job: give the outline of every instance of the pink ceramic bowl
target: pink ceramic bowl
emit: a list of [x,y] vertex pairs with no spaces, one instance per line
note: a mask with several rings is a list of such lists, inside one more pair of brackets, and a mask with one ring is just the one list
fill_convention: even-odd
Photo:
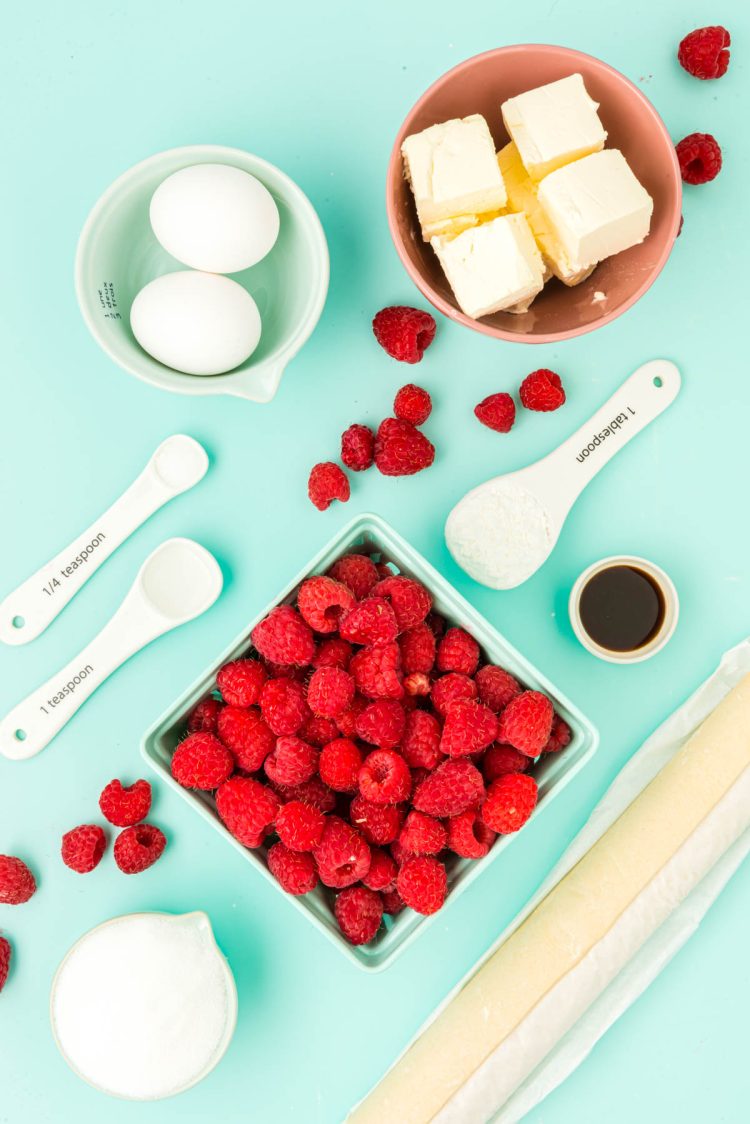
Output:
[[[677,235],[681,212],[681,177],[672,140],[652,104],[627,78],[596,58],[567,48],[532,44],[499,48],[463,61],[433,84],[410,111],[396,137],[389,165],[386,194],[389,226],[398,254],[417,287],[439,311],[472,329],[497,338],[524,343],[549,343],[575,337],[608,323],[630,308],[648,289],[662,270]],[[422,241],[410,189],[403,176],[400,148],[404,137],[436,123],[478,112],[486,118],[498,149],[508,142],[499,107],[506,98],[577,72],[581,74],[590,95],[600,104],[600,115],[608,134],[607,147],[619,148],[655,203],[650,234],[643,243],[601,263],[588,280],[571,289],[554,280],[548,284],[527,313],[520,315],[500,312],[477,321],[461,313],[431,247]]]

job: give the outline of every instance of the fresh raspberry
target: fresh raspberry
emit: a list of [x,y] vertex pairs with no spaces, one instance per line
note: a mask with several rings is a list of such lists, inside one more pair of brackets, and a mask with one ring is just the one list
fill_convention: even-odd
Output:
[[515,420],[516,412],[515,404],[511,395],[505,392],[498,392],[483,399],[474,409],[474,413],[481,424],[494,431],[501,433],[508,433],[512,428]]
[[516,696],[521,693],[522,688],[514,677],[504,669],[496,665],[488,664],[483,667],[476,673],[475,680],[478,690],[479,700],[497,714]]
[[314,715],[331,718],[341,714],[351,706],[355,692],[355,684],[352,675],[340,668],[320,668],[313,672],[307,688],[307,702]]
[[252,642],[263,658],[274,663],[301,666],[307,666],[314,657],[315,644],[311,628],[294,608],[288,605],[283,605],[275,607],[252,631]]
[[358,776],[359,793],[367,800],[376,804],[397,804],[407,799],[411,790],[411,774],[408,766],[402,757],[391,749],[379,749],[372,752],[366,757]]
[[317,575],[305,580],[300,587],[297,598],[297,606],[302,617],[314,631],[324,634],[335,633],[338,629],[341,618],[355,605],[355,599],[348,587],[332,578],[324,575]]
[[395,613],[389,602],[381,597],[369,597],[355,605],[342,619],[340,627],[340,636],[351,643],[363,645],[383,646],[395,640],[399,632]]
[[325,820],[325,816],[313,806],[302,801],[290,801],[282,806],[276,817],[275,828],[282,842],[293,851],[312,851],[321,841]]
[[267,861],[270,872],[286,892],[296,896],[305,894],[315,889],[318,883],[318,874],[313,856],[308,853],[302,853],[291,849],[282,841],[274,844],[268,851]]
[[447,831],[443,824],[437,819],[418,811],[410,811],[407,816],[398,838],[399,843],[404,852],[413,855],[436,855],[445,848],[447,840]]
[[478,769],[466,758],[445,760],[419,784],[413,795],[412,804],[415,809],[438,818],[457,815],[471,807],[477,807],[485,797],[485,790],[482,776]]
[[363,884],[372,890],[380,892],[394,887],[398,868],[396,862],[388,852],[379,847],[372,847],[370,868],[367,874],[363,879]]
[[455,703],[461,701],[471,701],[477,698],[478,690],[474,681],[467,676],[453,671],[440,677],[432,684],[431,693],[432,705],[439,715],[445,717],[450,707]]
[[454,702],[447,711],[440,744],[441,753],[451,757],[461,757],[480,751],[490,745],[497,736],[498,720],[493,711],[475,700]]
[[93,871],[100,862],[106,848],[107,839],[103,830],[100,825],[80,825],[62,835],[61,854],[63,863],[73,871],[83,874]]
[[394,413],[397,419],[408,422],[415,426],[421,426],[428,418],[432,409],[432,401],[428,392],[415,384],[407,384],[397,392],[394,402]]
[[425,623],[429,626],[435,637],[439,641],[445,633],[447,627],[445,619],[441,615],[432,609],[425,619]]
[[425,311],[405,306],[392,306],[383,309],[377,313],[372,322],[373,331],[376,339],[383,349],[394,359],[411,364],[421,361],[424,352],[434,339],[436,328],[435,318]]
[[336,724],[339,732],[342,736],[352,738],[356,733],[356,722],[359,715],[366,705],[368,705],[368,700],[356,693],[354,699],[349,709],[335,719]]
[[270,832],[280,807],[279,798],[269,787],[251,778],[233,776],[221,785],[216,794],[216,806],[219,817],[234,837],[245,846],[253,848],[260,846],[265,836]]
[[264,762],[264,771],[271,781],[286,785],[299,785],[310,779],[318,771],[319,753],[314,746],[293,735],[285,735],[278,738],[274,749]]
[[413,475],[431,466],[435,456],[435,448],[425,435],[411,423],[394,418],[388,418],[380,424],[376,435],[374,457],[376,466],[383,475],[392,477]]
[[227,664],[220,669],[217,675],[217,686],[226,704],[238,707],[249,707],[257,704],[267,677],[266,670],[257,659],[238,659]]
[[389,601],[396,617],[399,632],[404,632],[414,628],[425,620],[431,608],[432,600],[428,591],[418,582],[403,575],[391,575],[380,581],[373,590],[374,596],[384,598]]
[[392,564],[384,560],[380,560],[376,565],[376,569],[378,574],[379,580],[384,580],[393,576],[397,573],[396,569],[392,565]]
[[348,478],[340,466],[332,462],[321,462],[313,466],[308,479],[308,497],[315,507],[321,511],[326,510],[334,500],[344,503],[350,499],[350,487]]
[[202,732],[216,733],[218,716],[224,705],[222,701],[212,696],[209,696],[198,703],[188,718],[187,729],[189,733]]
[[523,773],[513,773],[501,777],[491,783],[481,810],[481,817],[486,826],[499,834],[510,834],[520,829],[529,819],[537,803],[538,791],[537,784],[533,777]]
[[115,862],[121,871],[126,874],[138,874],[152,866],[160,857],[166,847],[166,838],[162,831],[155,826],[146,822],[123,829],[115,841],[113,850]]
[[333,811],[336,804],[336,794],[318,776],[314,776],[307,781],[295,786],[273,784],[273,791],[284,802],[295,800],[305,803],[321,812],[326,813]]
[[403,684],[406,695],[404,700],[405,706],[410,701],[415,704],[418,696],[428,696],[431,690],[432,682],[428,674],[416,672],[404,677]]
[[356,731],[359,738],[369,743],[385,749],[392,749],[399,745],[405,729],[406,715],[403,707],[397,700],[379,699],[364,708],[357,720]]
[[499,777],[507,774],[525,772],[530,763],[530,758],[512,746],[500,743],[496,743],[488,748],[481,759],[481,768],[487,785]]
[[448,823],[448,848],[461,857],[477,860],[485,856],[494,842],[496,835],[480,818],[475,809],[468,809],[459,815],[449,818]]
[[0,935],[0,992],[2,991],[7,979],[9,973],[12,951],[9,941]]
[[311,664],[316,669],[324,667],[338,667],[347,669],[352,656],[352,647],[348,642],[339,636],[327,636],[318,646]]
[[16,905],[24,903],[30,899],[36,890],[36,882],[32,873],[23,861],[17,857],[0,854],[0,904]]
[[479,646],[475,639],[463,629],[457,627],[453,627],[448,629],[438,645],[436,658],[438,671],[443,673],[452,672],[460,673],[472,677],[476,671],[478,665],[480,652]]
[[397,889],[405,904],[420,914],[430,915],[438,911],[443,905],[447,892],[447,878],[445,866],[436,858],[427,856],[410,857],[400,866],[397,878]]
[[220,714],[217,733],[222,742],[233,752],[237,767],[248,772],[255,772],[261,768],[265,759],[273,749],[275,744],[275,736],[263,719],[257,707],[247,708],[228,706]]
[[424,768],[428,770],[434,769],[443,756],[440,750],[440,724],[434,715],[424,710],[414,710],[407,715],[400,751],[410,768]]
[[99,798],[99,807],[104,817],[112,824],[119,827],[131,826],[141,821],[147,816],[151,806],[152,792],[150,782],[140,778],[132,786],[124,787],[118,778],[106,785]]
[[529,410],[539,412],[551,412],[563,405],[566,399],[564,390],[559,375],[548,369],[537,369],[525,377],[520,387],[519,394],[522,405]]
[[374,938],[381,925],[383,913],[383,904],[380,894],[364,886],[355,886],[344,890],[337,896],[334,908],[336,918],[342,933],[351,944],[356,946],[368,943]]
[[543,746],[542,753],[558,752],[564,748],[570,743],[572,736],[572,732],[568,724],[559,716],[555,715],[553,719],[552,728],[548,742]]
[[366,470],[373,464],[374,456],[374,433],[368,426],[361,424],[352,424],[343,433],[341,439],[341,459],[344,465],[351,470],[357,472]]
[[268,680],[263,689],[261,696],[260,706],[263,719],[274,734],[280,736],[295,734],[305,722],[311,713],[305,697],[305,687],[296,680],[285,678]]
[[178,745],[172,757],[171,766],[172,777],[183,787],[207,791],[215,789],[231,775],[235,763],[232,753],[216,736],[208,733],[196,733],[190,735]]
[[547,697],[539,692],[528,690],[516,696],[506,707],[500,716],[498,729],[497,740],[511,745],[530,757],[536,757],[541,753],[548,741],[551,733],[554,714],[552,703]]
[[321,841],[314,853],[321,879],[325,885],[337,889],[342,889],[359,881],[368,874],[371,859],[369,846],[362,835],[353,826],[337,816],[329,816],[326,820]]
[[401,651],[402,669],[406,677],[416,673],[429,674],[433,669],[435,663],[437,642],[433,632],[426,623],[423,622],[402,633],[399,639],[399,646]]
[[723,26],[710,26],[694,30],[682,39],[679,45],[677,58],[680,64],[689,74],[702,80],[720,78],[726,73],[730,58],[728,49],[731,41],[729,32]]
[[299,730],[299,735],[302,739],[319,748],[338,738],[339,734],[338,727],[334,719],[312,715]]
[[334,739],[322,748],[319,763],[319,773],[322,780],[335,792],[354,793],[358,790],[358,776],[363,760],[361,752],[355,743],[348,737]]
[[352,659],[349,670],[353,674],[358,691],[369,698],[402,698],[404,693],[400,663],[400,650],[397,643],[393,642],[381,647],[364,647],[357,652]]
[[722,168],[722,153],[719,144],[711,134],[693,133],[683,138],[676,146],[676,151],[683,181],[692,185],[699,185],[714,180]]
[[398,891],[395,887],[381,892],[381,897],[383,904],[383,913],[391,916],[395,916],[405,908],[405,904]]
[[404,810],[393,805],[374,804],[358,794],[352,801],[350,809],[350,821],[370,844],[385,845],[393,842],[399,834],[405,815]]
[[352,553],[343,556],[334,563],[329,571],[329,576],[342,583],[350,589],[357,600],[362,600],[368,596],[379,579],[377,568],[370,555]]
[[278,679],[285,678],[294,680],[298,682],[305,682],[308,674],[308,665],[300,665],[284,664],[268,660],[264,660],[264,666],[270,679]]

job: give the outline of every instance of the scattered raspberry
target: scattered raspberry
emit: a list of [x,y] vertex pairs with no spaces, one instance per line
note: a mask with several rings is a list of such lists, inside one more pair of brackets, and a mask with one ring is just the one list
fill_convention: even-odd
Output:
[[412,800],[412,806],[417,810],[439,818],[457,815],[469,808],[478,806],[484,798],[485,790],[482,776],[478,769],[466,758],[445,760],[418,785]]
[[215,789],[230,776],[234,768],[234,758],[228,748],[214,735],[206,733],[196,733],[190,735],[176,748],[171,761],[171,772],[175,780],[184,787],[207,791]]
[[33,874],[22,860],[16,857],[0,854],[0,904],[16,905],[24,903],[30,899],[36,890],[36,884]]
[[430,915],[438,911],[444,903],[447,891],[447,878],[445,866],[434,857],[420,856],[407,859],[400,867],[397,878],[397,889],[405,904],[420,914]]
[[435,455],[435,448],[425,435],[411,423],[394,418],[389,418],[381,423],[376,434],[374,456],[376,466],[383,476],[406,476],[416,474],[432,465]]
[[0,935],[0,992],[2,991],[8,977],[12,952],[11,946],[8,940]]
[[423,710],[414,710],[408,714],[400,750],[407,764],[412,768],[434,769],[442,757],[440,746],[441,731],[439,722],[433,714]]
[[363,884],[372,890],[380,892],[394,887],[397,873],[397,865],[391,854],[379,847],[372,847],[370,868],[367,874],[363,879]]
[[297,800],[307,804],[323,813],[327,813],[334,810],[336,803],[336,795],[318,776],[314,776],[309,780],[297,786],[290,786],[274,784],[272,790],[285,802]]
[[319,753],[315,747],[293,735],[286,735],[278,738],[274,749],[264,762],[264,770],[269,779],[276,783],[293,786],[301,784],[312,778],[318,769]]
[[366,800],[376,804],[397,804],[407,799],[411,790],[411,774],[408,766],[402,757],[391,749],[379,749],[372,752],[366,757],[358,776],[359,792]]
[[397,643],[393,642],[381,647],[364,647],[357,652],[352,659],[349,670],[353,674],[358,691],[369,698],[402,698],[404,693],[400,663],[400,650]]
[[462,813],[448,820],[448,848],[455,853],[462,857],[475,860],[483,858],[489,851],[496,837],[496,833],[486,826],[474,809],[468,809]]
[[434,634],[428,625],[423,622],[402,633],[399,639],[399,646],[401,651],[402,669],[405,676],[409,676],[415,673],[429,674],[433,669],[435,663],[437,642]]
[[477,698],[478,690],[474,681],[461,673],[450,672],[436,680],[433,684],[431,690],[431,700],[434,708],[443,718],[454,703],[461,701],[471,701]]
[[342,557],[333,564],[329,571],[329,575],[349,588],[357,600],[362,600],[367,597],[379,580],[379,576],[376,565],[368,555],[352,553]]
[[217,733],[222,742],[232,751],[237,767],[248,772],[255,772],[261,768],[264,761],[275,746],[275,736],[263,719],[259,709],[228,706],[220,713]]
[[335,792],[354,793],[358,790],[358,776],[363,760],[360,750],[349,737],[335,739],[322,748],[319,763],[319,773],[322,780]]
[[547,743],[543,747],[542,752],[547,753],[556,752],[566,747],[571,741],[572,733],[568,724],[559,716],[555,715],[553,719],[552,729]]
[[404,702],[406,706],[410,700],[415,705],[417,696],[426,696],[430,694],[432,683],[430,678],[426,673],[416,672],[404,677],[403,684],[406,695]]
[[529,819],[537,803],[538,787],[534,778],[523,773],[515,773],[503,776],[492,782],[487,791],[487,795],[481,810],[481,817],[487,827],[500,834],[509,834],[519,830]]
[[347,502],[350,497],[350,487],[348,479],[341,467],[333,462],[323,462],[315,465],[311,470],[308,481],[308,497],[316,508],[321,511],[326,510],[335,499],[341,502]]
[[451,757],[465,756],[479,751],[490,745],[497,736],[498,720],[493,711],[475,700],[454,702],[447,711],[440,744],[441,752]]
[[523,406],[529,410],[539,412],[551,412],[563,405],[566,399],[564,390],[559,375],[548,369],[538,369],[528,374],[521,384],[519,395]]
[[496,713],[499,714],[515,696],[521,693],[522,688],[514,677],[504,669],[498,666],[490,664],[483,667],[476,673],[475,680],[480,701]]
[[389,563],[381,559],[376,565],[379,580],[383,580],[391,577],[396,574],[396,569]]
[[447,831],[443,824],[437,819],[418,811],[410,811],[407,816],[398,838],[399,845],[405,853],[412,855],[436,855],[445,848],[447,840]]
[[339,734],[338,726],[333,718],[326,718],[312,715],[299,730],[298,734],[302,739],[319,748],[338,738]]
[[731,41],[729,32],[723,26],[710,26],[694,30],[682,39],[679,45],[677,57],[680,64],[689,74],[702,80],[720,78],[726,73],[730,58],[728,49]]
[[311,628],[294,608],[288,605],[282,605],[275,608],[253,629],[252,640],[255,647],[264,658],[275,663],[302,666],[309,664],[314,656],[315,644]]
[[525,691],[511,700],[500,716],[498,729],[497,740],[511,745],[531,757],[537,757],[547,743],[551,733],[554,714],[552,703],[545,695],[535,691]]
[[152,792],[150,782],[140,778],[132,786],[124,787],[119,779],[114,779],[106,786],[99,797],[99,806],[102,813],[109,823],[119,827],[131,826],[143,820],[147,816],[151,806]]
[[355,684],[352,675],[340,668],[318,668],[311,677],[307,692],[307,702],[314,715],[333,718],[341,714],[351,706],[355,692]]
[[383,912],[383,902],[378,893],[364,886],[355,886],[344,890],[337,896],[334,908],[335,915],[342,933],[352,945],[358,946],[369,942],[374,938],[381,924]]
[[121,831],[114,843],[114,859],[120,870],[126,874],[138,874],[152,866],[160,857],[166,847],[166,838],[160,829],[148,823],[143,823],[128,827]]
[[711,134],[693,133],[683,138],[676,146],[676,151],[683,181],[692,185],[699,185],[714,180],[722,168],[722,153],[719,144]]
[[399,630],[395,613],[389,602],[383,598],[374,596],[357,603],[341,620],[340,633],[345,640],[362,645],[382,646],[395,640]]
[[428,392],[415,384],[407,384],[397,392],[394,402],[394,413],[397,419],[408,422],[415,426],[421,426],[428,418],[432,409],[432,401]]
[[278,796],[267,786],[251,778],[234,776],[222,784],[216,794],[216,806],[219,817],[234,837],[246,847],[259,847],[273,826],[280,804]]
[[369,743],[385,749],[391,749],[399,745],[405,729],[406,715],[403,707],[398,701],[389,699],[379,699],[364,708],[357,719],[356,731],[359,738]]
[[482,757],[481,766],[487,785],[499,777],[507,774],[525,772],[530,763],[530,758],[512,746],[500,743],[496,743],[488,748]]
[[458,627],[452,627],[447,630],[437,647],[437,669],[441,672],[456,672],[472,677],[476,671],[478,665],[480,652],[479,647],[475,639],[464,630]]
[[383,913],[391,916],[395,916],[405,908],[405,903],[395,887],[381,892],[381,897],[383,904]]
[[368,705],[368,700],[356,693],[354,699],[349,709],[335,719],[339,733],[345,737],[353,737],[356,732],[356,722],[359,715],[366,705]]
[[322,837],[325,821],[324,815],[310,804],[293,800],[282,806],[276,816],[275,829],[283,844],[293,851],[305,852],[314,850],[318,845]]
[[374,456],[374,433],[368,426],[361,424],[352,424],[343,433],[341,439],[341,459],[344,465],[351,470],[357,472],[366,470],[373,464]]
[[188,733],[201,732],[201,731],[215,733],[217,725],[218,716],[224,704],[213,696],[209,696],[196,705],[188,719],[187,726]]
[[516,412],[515,404],[510,394],[504,392],[500,392],[488,396],[475,407],[474,413],[481,424],[494,431],[507,434],[512,428],[515,420]]
[[261,696],[260,706],[263,719],[274,734],[280,736],[295,734],[305,722],[311,713],[306,700],[304,686],[296,680],[285,678],[268,680],[263,689]]
[[383,309],[377,313],[371,323],[376,340],[393,359],[412,364],[421,361],[424,352],[434,339],[436,328],[434,317],[425,311],[405,306],[392,306]]
[[339,636],[328,636],[319,643],[311,665],[316,669],[324,667],[338,667],[347,669],[352,656],[352,647],[348,642]]
[[326,820],[322,840],[314,852],[321,880],[324,884],[332,888],[339,889],[352,885],[366,876],[369,870],[371,858],[369,845],[356,829],[337,816],[329,816]]
[[328,576],[317,575],[304,581],[300,587],[297,599],[297,607],[304,620],[314,631],[324,634],[335,633],[338,629],[341,618],[352,609],[355,603],[354,596],[346,585]]
[[400,633],[412,629],[424,621],[431,608],[432,599],[428,591],[418,582],[403,575],[391,575],[380,581],[373,590],[375,596],[384,598],[389,601],[394,611]]
[[286,892],[295,896],[305,894],[315,889],[318,883],[318,874],[312,854],[298,852],[290,848],[282,841],[274,844],[268,851],[267,861],[270,872]]
[[399,834],[405,815],[403,809],[390,805],[375,804],[358,795],[352,801],[350,809],[350,818],[352,823],[370,844],[386,845],[393,842]]
[[217,678],[217,686],[227,704],[238,707],[249,707],[257,704],[267,677],[266,670],[257,659],[238,659],[227,664],[218,671]]
[[102,828],[97,825],[80,825],[64,834],[62,838],[61,853],[63,863],[69,868],[77,873],[84,874],[93,871],[99,863],[106,848],[106,837]]

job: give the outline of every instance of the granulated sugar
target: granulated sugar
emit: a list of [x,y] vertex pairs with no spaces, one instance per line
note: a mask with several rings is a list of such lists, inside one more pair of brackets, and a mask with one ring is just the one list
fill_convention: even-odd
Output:
[[159,914],[136,914],[115,919],[85,935],[64,960],[52,988],[52,1022],[57,1041],[66,1060],[79,1075],[105,1092],[132,1099],[157,1099],[182,1090],[194,1082],[219,1060],[232,1033],[236,1011],[236,993],[231,973],[215,945],[208,919],[201,913],[178,916]]

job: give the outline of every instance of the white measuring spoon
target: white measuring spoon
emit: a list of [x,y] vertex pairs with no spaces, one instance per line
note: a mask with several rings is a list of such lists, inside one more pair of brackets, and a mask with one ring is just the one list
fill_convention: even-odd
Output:
[[200,481],[208,469],[208,457],[203,447],[191,437],[179,433],[168,438],[160,444],[139,476],[114,504],[72,542],[4,599],[0,604],[0,641],[13,645],[25,644],[41,634],[110,555],[159,508]]
[[200,545],[190,539],[173,538],[160,545],[144,562],[128,594],[110,621],[82,652],[10,712],[0,723],[0,753],[12,760],[28,759],[41,751],[64,726],[100,684],[137,651],[162,634],[200,615],[213,604],[221,591],[223,582],[221,571],[214,557]]
[[635,371],[589,421],[549,455],[520,470],[493,478],[469,492],[452,510],[444,527],[447,545],[456,562],[476,581],[496,590],[514,588],[532,576],[552,552],[570,510],[583,489],[615,454],[674,401],[682,384],[677,366],[666,360],[652,360]]

